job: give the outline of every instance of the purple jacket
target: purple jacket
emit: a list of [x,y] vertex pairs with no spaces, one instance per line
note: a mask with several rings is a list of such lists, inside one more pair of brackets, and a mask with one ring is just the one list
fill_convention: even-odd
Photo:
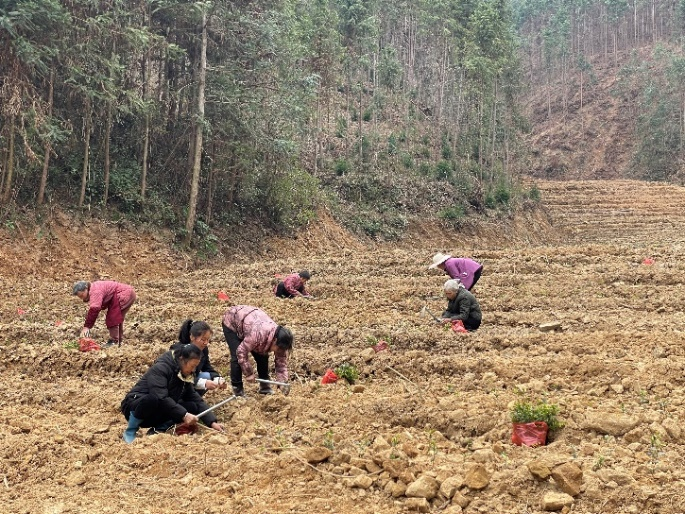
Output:
[[101,310],[106,309],[107,313],[105,322],[108,328],[121,324],[124,320],[124,316],[121,311],[121,305],[125,305],[129,301],[134,291],[131,286],[113,281],[96,281],[91,283],[89,291],[89,308],[84,325],[87,329],[93,327]]
[[[247,305],[236,305],[227,310],[222,320],[224,326],[236,333],[241,342],[236,351],[238,361],[243,373],[247,376],[255,374],[253,368],[248,357],[251,352],[268,355],[277,330],[278,326],[266,313],[259,308]],[[274,360],[277,380],[284,382],[288,382],[287,353],[280,349],[275,352]]]
[[470,290],[473,285],[474,275],[478,270],[482,269],[482,265],[476,261],[466,258],[449,258],[445,263],[445,273],[449,275],[452,279],[459,279],[466,289]]

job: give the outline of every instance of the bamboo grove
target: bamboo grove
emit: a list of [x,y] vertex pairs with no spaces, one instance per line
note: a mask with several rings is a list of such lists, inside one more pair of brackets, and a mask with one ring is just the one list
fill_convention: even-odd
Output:
[[317,203],[367,194],[372,188],[405,178],[412,184],[440,183],[452,193],[446,205],[478,207],[496,201],[506,202],[524,124],[515,106],[519,85],[519,62],[511,15],[504,0],[257,0],[253,1],[109,0],[6,0],[0,6],[0,192],[3,208],[51,203],[131,214],[177,229],[187,240],[213,222],[232,226],[249,217],[282,227],[296,226],[313,217]]

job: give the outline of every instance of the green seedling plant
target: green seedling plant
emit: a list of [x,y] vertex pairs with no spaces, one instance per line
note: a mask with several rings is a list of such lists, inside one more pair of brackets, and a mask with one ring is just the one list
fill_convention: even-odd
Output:
[[558,405],[549,403],[545,400],[534,402],[525,399],[521,399],[516,401],[510,412],[512,423],[518,423],[545,422],[550,432],[563,428],[564,424],[558,417],[559,411]]
[[72,340],[64,343],[63,346],[66,349],[79,349],[79,342],[76,340]]
[[330,450],[333,451],[335,446],[334,439],[334,434],[332,429],[330,429],[325,433],[324,437],[323,446],[324,446]]
[[344,363],[334,369],[335,374],[340,378],[344,378],[349,384],[354,384],[359,377],[359,372],[356,367],[348,363]]

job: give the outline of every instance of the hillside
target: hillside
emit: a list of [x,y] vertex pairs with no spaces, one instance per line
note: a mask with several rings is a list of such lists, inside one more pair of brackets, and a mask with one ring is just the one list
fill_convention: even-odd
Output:
[[[549,89],[544,83],[533,87],[525,109],[531,123],[531,129],[528,140],[532,152],[530,170],[532,175],[539,178],[570,179],[602,179],[629,178],[633,175],[631,164],[638,145],[638,136],[636,132],[636,114],[640,109],[641,93],[647,84],[640,80],[626,80],[621,77],[621,69],[637,61],[645,67],[647,76],[663,76],[666,72],[663,64],[654,59],[654,48],[650,46],[635,52],[620,52],[617,59],[618,67],[614,66],[613,57],[607,63],[602,56],[590,59],[593,75],[585,74],[581,108],[580,76],[577,71],[572,71],[565,85],[558,76]],[[673,181],[681,180],[676,176]]]
[[[3,407],[0,417],[0,494],[4,511],[13,514],[94,512],[136,514],[278,513],[345,514],[545,512],[677,514],[685,501],[685,434],[679,421],[685,403],[683,313],[684,188],[633,181],[538,182],[549,210],[547,217],[523,219],[514,227],[483,226],[469,236],[426,226],[414,227],[410,239],[390,245],[368,245],[328,222],[302,231],[297,240],[267,240],[262,255],[246,253],[202,267],[177,256],[153,237],[109,226],[77,225],[56,217],[51,242],[25,231],[2,232],[0,353],[4,356]],[[227,430],[223,435],[203,430],[197,436],[142,435],[130,447],[121,441],[124,422],[118,403],[154,358],[168,347],[184,318],[206,319],[216,330],[209,350],[215,367],[225,373],[230,359],[218,324],[227,304],[217,299],[217,290],[225,290],[236,303],[256,304],[293,329],[297,341],[290,365],[293,386],[290,396],[259,397],[251,388],[247,398],[218,409]],[[84,306],[68,293],[72,279],[106,273],[131,281],[140,297],[128,316],[129,338],[125,347],[84,354],[68,347],[83,321]],[[445,304],[440,292],[445,277],[426,266],[437,249],[483,261],[486,270],[475,290],[485,318],[480,330],[462,337],[431,322],[423,307],[438,313]],[[549,446],[530,448],[511,445],[510,405],[519,398],[543,398],[558,405],[565,427],[552,435]],[[274,274],[310,267],[315,301],[278,300],[270,294]],[[356,384],[320,385],[323,372],[348,361],[362,372]],[[369,344],[382,338],[390,342],[390,349],[375,354]],[[559,322],[561,331],[541,332],[540,323]],[[206,398],[211,405],[226,397],[212,392]],[[94,335],[101,340],[106,332],[100,319]]]

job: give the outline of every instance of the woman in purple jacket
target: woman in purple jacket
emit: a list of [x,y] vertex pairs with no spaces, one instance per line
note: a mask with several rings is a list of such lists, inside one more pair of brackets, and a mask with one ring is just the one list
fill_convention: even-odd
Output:
[[101,310],[106,310],[105,323],[109,331],[109,340],[106,346],[121,345],[123,338],[123,323],[127,312],[136,299],[135,290],[129,285],[113,281],[96,281],[92,283],[84,281],[79,281],[74,284],[72,292],[84,302],[89,303],[89,307],[81,333],[81,337],[90,337],[90,331],[93,327]]
[[[259,308],[247,305],[236,305],[228,309],[222,319],[222,326],[225,338],[231,352],[231,366],[230,373],[234,396],[244,396],[243,375],[248,382],[255,382],[255,376],[254,369],[249,359],[251,353],[256,363],[258,378],[269,381],[269,354],[274,353],[275,368],[277,380],[281,382],[288,382],[287,360],[293,344],[293,335],[290,330],[277,324],[263,311]],[[273,390],[268,384],[260,383],[259,394],[273,394]]]
[[459,279],[462,285],[469,291],[473,288],[480,277],[483,269],[483,265],[471,259],[465,258],[454,258],[448,254],[437,253],[433,258],[433,262],[428,269],[436,268],[441,269],[453,279]]

